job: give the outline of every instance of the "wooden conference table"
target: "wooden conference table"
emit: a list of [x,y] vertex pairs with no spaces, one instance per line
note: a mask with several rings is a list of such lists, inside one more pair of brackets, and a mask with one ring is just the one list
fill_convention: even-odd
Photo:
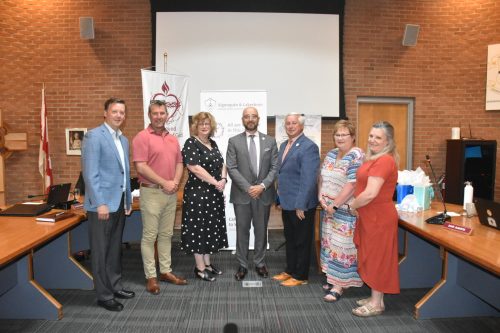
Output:
[[78,210],[75,216],[53,223],[37,223],[34,217],[0,217],[0,318],[62,319],[62,305],[48,293],[46,289],[81,289],[88,290],[93,289],[93,280],[91,274],[76,261],[71,255],[71,238],[70,231],[81,223],[85,218],[84,211]]
[[[443,209],[441,203],[434,202],[430,210],[419,213],[411,213],[399,212],[399,245],[401,254],[399,271],[400,275],[401,288],[432,288],[415,306],[415,318],[432,318],[478,316],[500,316],[500,231],[480,224],[478,217],[468,218],[464,216],[452,217],[451,223],[473,229],[472,234],[468,235],[447,229],[440,225],[432,225],[425,222],[427,218],[435,215]],[[460,213],[463,206],[448,204],[448,211]]]
[[[94,288],[92,275],[71,256],[76,252],[89,249],[88,230],[88,224],[85,212],[81,209],[71,209],[75,216],[55,223],[37,223],[34,217],[20,217],[4,216],[0,217],[0,318],[19,319],[25,318],[34,319],[49,319],[54,320],[61,319],[63,315],[62,306],[46,289],[71,289],[90,290]],[[134,200],[132,216],[127,217],[123,235],[123,242],[139,241],[142,234],[142,223],[140,217],[138,200]]]

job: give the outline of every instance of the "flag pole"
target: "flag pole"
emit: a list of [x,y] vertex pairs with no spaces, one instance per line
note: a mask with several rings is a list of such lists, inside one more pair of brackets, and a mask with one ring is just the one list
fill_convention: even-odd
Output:
[[167,70],[167,61],[168,53],[165,51],[163,55],[164,57],[164,71],[166,74]]
[[[45,101],[44,102],[45,96],[45,84],[46,83],[42,82],[42,108],[44,107]],[[42,183],[41,181],[42,191],[39,193],[46,193],[45,179],[45,175],[42,175]],[[41,141],[43,141],[42,136],[44,136],[44,133],[41,133],[40,140]],[[45,160],[43,165],[44,171],[45,169]],[[39,164],[40,162],[40,155],[39,157]],[[43,111],[41,110],[41,113],[45,111]],[[40,124],[42,124],[42,119],[41,122]],[[42,148],[41,148],[42,150],[44,149]],[[42,114],[41,115],[42,118]],[[42,128],[41,129],[42,131]]]

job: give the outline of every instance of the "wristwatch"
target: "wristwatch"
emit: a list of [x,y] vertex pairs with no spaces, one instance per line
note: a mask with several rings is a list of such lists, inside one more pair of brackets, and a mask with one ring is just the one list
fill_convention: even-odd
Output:
[[334,205],[332,207],[336,212],[338,209],[338,207]]

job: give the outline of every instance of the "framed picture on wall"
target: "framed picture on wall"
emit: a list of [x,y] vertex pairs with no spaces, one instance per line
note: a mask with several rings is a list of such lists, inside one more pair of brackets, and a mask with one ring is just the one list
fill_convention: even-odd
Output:
[[87,130],[86,128],[68,128],[64,131],[66,131],[66,154],[69,155],[81,155],[82,140]]
[[486,110],[500,110],[500,44],[488,45],[487,73],[486,94]]

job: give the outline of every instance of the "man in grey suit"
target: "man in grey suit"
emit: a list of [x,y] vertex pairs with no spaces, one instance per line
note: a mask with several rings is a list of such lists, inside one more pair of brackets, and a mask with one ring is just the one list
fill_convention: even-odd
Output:
[[82,172],[85,183],[85,198],[84,205],[89,223],[89,232],[91,255],[91,264],[97,297],[97,304],[109,311],[121,311],[124,306],[114,298],[131,298],[135,296],[134,292],[123,289],[121,278],[121,247],[125,216],[131,213],[131,198],[129,152],[129,142],[122,134],[120,128],[125,118],[126,106],[123,100],[115,98],[109,98],[104,105],[104,123],[100,126],[89,131],[84,137],[82,151]]
[[275,199],[275,190],[274,181],[276,177],[278,166],[278,153],[275,139],[258,131],[259,117],[257,109],[253,107],[248,107],[243,110],[242,122],[246,131],[229,139],[227,151],[226,163],[232,182],[230,196],[230,202],[234,204],[236,220],[237,239],[236,244],[236,256],[239,263],[239,267],[235,275],[237,281],[243,280],[248,272],[248,255],[251,222],[254,228],[254,255],[253,259],[257,273],[264,278],[268,278],[268,272],[265,262],[265,255],[267,244],[267,229],[271,206]]

